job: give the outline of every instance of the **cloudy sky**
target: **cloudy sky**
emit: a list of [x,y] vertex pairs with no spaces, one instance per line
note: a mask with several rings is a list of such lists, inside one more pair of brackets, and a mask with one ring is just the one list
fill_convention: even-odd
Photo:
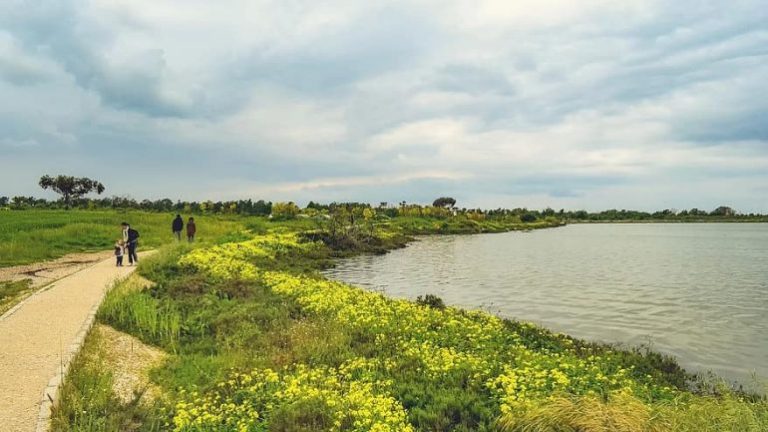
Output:
[[0,195],[48,195],[35,186],[39,175],[63,173],[97,178],[107,185],[107,194],[139,198],[315,200],[336,200],[429,202],[440,194],[454,196],[461,206],[555,208],[711,208],[724,203],[740,210],[768,212],[768,5],[766,1],[536,0],[401,1],[203,0],[5,0],[0,3]]

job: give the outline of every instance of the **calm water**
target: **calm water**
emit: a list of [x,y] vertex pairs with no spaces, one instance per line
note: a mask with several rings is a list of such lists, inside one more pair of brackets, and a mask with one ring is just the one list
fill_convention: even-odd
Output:
[[755,371],[764,380],[768,375],[768,224],[603,224],[599,225],[573,225],[561,228],[522,233],[429,237],[383,256],[362,256],[345,260],[326,274],[332,278],[381,291],[393,296],[412,298],[425,293],[437,294],[450,304],[474,308],[484,308],[500,315],[534,322],[555,330],[586,339],[637,345],[651,341],[654,349],[674,355],[690,370],[711,370],[732,380],[747,382]]

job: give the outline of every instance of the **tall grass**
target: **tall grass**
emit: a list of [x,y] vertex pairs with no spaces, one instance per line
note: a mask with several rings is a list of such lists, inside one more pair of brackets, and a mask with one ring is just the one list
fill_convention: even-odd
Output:
[[143,431],[156,431],[165,430],[164,424],[156,420],[155,405],[139,404],[142,394],[136,394],[132,401],[124,402],[113,391],[115,380],[113,373],[106,365],[103,359],[107,356],[106,350],[110,349],[98,331],[91,331],[86,339],[82,349],[75,358],[68,374],[61,386],[57,405],[53,409],[51,419],[51,430],[55,432],[117,432],[136,431],[140,426]]
[[181,327],[181,315],[171,302],[154,298],[142,290],[136,289],[126,282],[118,285],[108,293],[98,313],[99,319],[112,325],[117,329],[131,333],[146,341],[175,352],[178,343]]
[[617,396],[608,401],[596,396],[577,397],[564,395],[553,398],[546,403],[535,407],[520,415],[506,415],[501,418],[498,427],[505,432],[693,432],[710,431],[733,432],[764,432],[768,430],[768,404],[747,404],[732,394],[725,394],[718,397],[695,397],[691,395],[683,395],[671,401],[649,405],[631,396]]

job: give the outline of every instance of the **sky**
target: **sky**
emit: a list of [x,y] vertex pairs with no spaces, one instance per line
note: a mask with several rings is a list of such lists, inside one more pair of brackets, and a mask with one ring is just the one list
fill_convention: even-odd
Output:
[[713,208],[725,204],[744,212],[768,212],[768,3],[764,1],[677,1],[431,0],[417,1],[187,0],[7,0],[0,2],[0,195],[54,196],[36,186],[41,174],[65,174],[95,178],[107,186],[106,195],[194,200],[265,199],[276,201],[430,202],[438,196],[453,196],[461,207],[601,209]]

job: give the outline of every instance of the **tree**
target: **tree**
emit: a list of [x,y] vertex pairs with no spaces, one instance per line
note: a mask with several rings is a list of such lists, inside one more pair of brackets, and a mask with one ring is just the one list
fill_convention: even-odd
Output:
[[727,217],[736,215],[736,211],[730,207],[726,206],[721,206],[710,212],[711,217],[712,216],[725,216]]
[[455,206],[457,201],[453,198],[449,197],[440,197],[433,202],[433,206],[436,207],[444,207],[451,208]]
[[272,211],[271,216],[276,220],[284,220],[295,219],[300,212],[300,208],[296,204],[292,202],[277,202],[272,207]]
[[0,207],[6,207],[9,203],[10,201],[8,197],[4,196],[0,197]]
[[73,199],[78,199],[87,194],[93,192],[100,194],[104,192],[105,188],[103,184],[97,181],[85,177],[79,178],[71,176],[59,175],[55,178],[44,174],[39,181],[39,186],[45,190],[50,189],[61,195],[66,208],[69,208]]

